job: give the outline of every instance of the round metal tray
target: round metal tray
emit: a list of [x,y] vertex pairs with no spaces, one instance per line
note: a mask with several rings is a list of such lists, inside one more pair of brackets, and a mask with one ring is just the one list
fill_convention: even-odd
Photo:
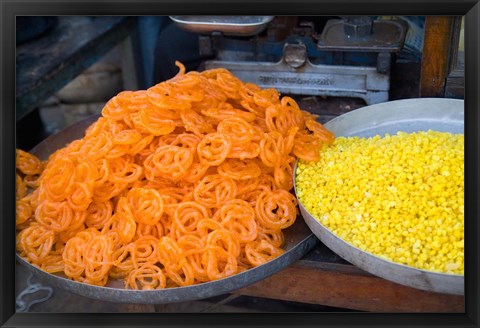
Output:
[[[124,288],[123,280],[109,280],[107,286],[103,287],[85,284],[71,280],[60,274],[50,274],[29,263],[17,254],[16,259],[31,272],[39,277],[46,284],[61,288],[73,293],[99,300],[126,303],[153,304],[159,304],[188,301],[212,297],[223,294],[245,287],[272,275],[300,259],[316,245],[318,241],[301,217],[299,216],[293,225],[284,230],[285,243],[284,247],[285,251],[282,255],[267,263],[227,278],[185,287],[168,288],[159,290],[133,290]],[[82,138],[87,127],[99,118],[96,114],[67,128],[47,138],[30,151],[44,161],[50,154],[74,140]]]
[[[430,129],[443,132],[464,133],[464,100],[422,98],[393,101],[364,107],[336,117],[324,125],[338,136],[350,136],[371,137],[376,135],[393,134],[399,131],[412,132]],[[314,234],[329,248],[347,261],[372,274],[400,284],[428,291],[460,295],[464,295],[464,276],[460,275],[439,273],[415,268],[386,260],[364,251],[339,238],[317,220],[300,204],[300,210],[307,224]]]
[[264,30],[269,22],[273,20],[275,16],[200,16],[190,16],[170,16],[170,19],[175,22],[175,24],[186,31],[203,34],[209,34],[217,32],[231,36],[253,36],[258,34]]

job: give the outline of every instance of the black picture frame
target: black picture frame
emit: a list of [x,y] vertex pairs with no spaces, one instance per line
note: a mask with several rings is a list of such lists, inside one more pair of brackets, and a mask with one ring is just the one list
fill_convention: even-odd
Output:
[[[368,0],[341,0],[257,1],[253,0],[235,1],[151,0],[129,1],[94,1],[0,0],[0,49],[0,102],[1,145],[0,178],[1,183],[0,206],[1,257],[0,264],[0,323],[2,327],[122,327],[129,326],[133,327],[232,326],[250,327],[279,326],[303,327],[310,326],[326,326],[345,327],[356,326],[463,327],[478,327],[479,263],[478,187],[478,167],[479,127],[478,112],[480,108],[479,75],[480,5],[478,1],[438,0],[398,0],[390,1]],[[162,314],[158,313],[140,314],[63,314],[15,313],[15,174],[15,81],[15,15],[118,15],[158,15],[182,14],[331,15],[363,14],[376,15],[465,15],[465,131],[466,135],[465,152],[466,189],[465,210],[465,231],[466,249],[465,282],[466,287],[465,300],[465,314],[391,314],[355,313],[197,314]]]

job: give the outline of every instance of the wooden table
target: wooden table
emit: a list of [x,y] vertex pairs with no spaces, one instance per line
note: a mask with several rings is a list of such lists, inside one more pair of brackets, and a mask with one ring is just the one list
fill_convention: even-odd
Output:
[[257,283],[237,291],[238,294],[314,304],[320,304],[335,307],[374,312],[431,312],[464,313],[464,296],[435,293],[408,287],[374,276],[343,260],[319,241],[317,246],[303,258],[280,272]]
[[[296,263],[269,277],[254,284],[233,292],[229,295],[224,295],[225,299],[234,297],[250,296],[273,300],[290,301],[305,304],[306,313],[310,311],[308,305],[315,304],[327,307],[359,311],[399,313],[464,313],[464,297],[430,292],[404,286],[389,281],[372,275],[348,263],[331,251],[319,241],[314,249]],[[46,301],[32,306],[32,311],[41,312],[161,312],[205,311],[214,312],[254,312],[255,309],[236,308],[225,303],[224,299],[186,302],[169,304],[132,304],[107,302],[91,299],[68,292],[58,288],[53,288],[54,292],[52,297]],[[27,286],[28,270],[21,265],[17,265],[17,294]],[[34,278],[35,283],[41,282]]]

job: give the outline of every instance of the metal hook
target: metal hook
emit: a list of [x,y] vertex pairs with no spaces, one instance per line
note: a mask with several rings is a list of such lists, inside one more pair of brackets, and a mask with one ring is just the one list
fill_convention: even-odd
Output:
[[[51,297],[53,293],[53,289],[51,287],[45,286],[39,283],[32,283],[33,274],[31,272],[27,280],[28,286],[21,292],[19,294],[16,299],[16,312],[28,312],[32,305],[43,302],[47,300]],[[25,302],[23,299],[25,296],[33,294],[40,291],[46,291],[47,295],[41,298],[31,300],[30,303]]]

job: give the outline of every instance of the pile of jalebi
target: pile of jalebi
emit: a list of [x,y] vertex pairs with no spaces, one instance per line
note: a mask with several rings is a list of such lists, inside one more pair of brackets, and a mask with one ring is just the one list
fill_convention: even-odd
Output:
[[292,98],[280,96],[276,89],[262,89],[254,84],[242,82],[225,69],[185,72],[185,67],[177,62],[180,71],[177,75],[146,90],[121,92],[106,104],[99,119],[88,127],[83,138],[72,142],[55,152],[44,163],[28,152],[17,149],[16,165],[17,169],[16,199],[17,251],[32,264],[50,273],[62,273],[76,281],[105,287],[109,279],[124,279],[126,289],[157,289],[190,285],[224,278],[260,265],[282,254],[283,230],[292,225],[297,217],[297,200],[291,192],[293,185],[293,168],[296,158],[318,161],[322,145],[333,143],[334,136],[315,120],[315,116],[301,110]]

